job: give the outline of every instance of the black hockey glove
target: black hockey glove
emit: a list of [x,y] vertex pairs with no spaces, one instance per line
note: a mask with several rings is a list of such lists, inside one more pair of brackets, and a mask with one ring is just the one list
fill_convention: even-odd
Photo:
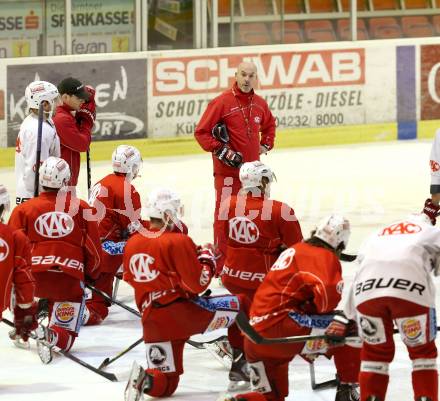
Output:
[[212,129],[211,134],[212,132],[213,137],[223,143],[227,144],[229,141],[229,136],[226,125],[222,123],[217,123]]
[[232,167],[237,168],[241,166],[243,159],[242,154],[231,149],[225,144],[220,148],[216,151],[214,153],[216,157],[226,165]]

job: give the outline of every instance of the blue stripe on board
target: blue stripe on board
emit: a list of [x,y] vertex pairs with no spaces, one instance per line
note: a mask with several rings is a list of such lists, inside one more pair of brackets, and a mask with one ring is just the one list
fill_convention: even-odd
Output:
[[415,46],[397,46],[396,63],[396,74],[397,88],[396,95],[398,131],[398,139],[415,139],[417,136],[416,89],[416,65],[415,54],[416,50]]

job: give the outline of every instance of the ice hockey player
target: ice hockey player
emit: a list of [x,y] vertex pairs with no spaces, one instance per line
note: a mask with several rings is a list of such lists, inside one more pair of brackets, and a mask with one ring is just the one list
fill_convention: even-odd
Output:
[[[333,337],[334,326],[333,319],[339,320],[333,312],[340,300],[343,285],[341,267],[338,257],[347,244],[350,234],[349,221],[336,213],[321,220],[309,239],[288,248],[279,257],[256,292],[251,308],[250,323],[257,332],[264,337],[281,337],[313,334],[323,334],[324,331]],[[336,347],[321,340],[304,343],[286,343],[273,345],[256,344],[245,338],[245,353],[250,366],[253,392],[236,396],[235,400],[252,401],[284,401],[288,394],[288,364],[298,354],[323,353],[333,355],[339,379],[335,401],[350,401],[359,400],[357,385],[360,362],[360,349],[346,345]],[[347,335],[355,334],[355,322],[351,321],[345,325],[351,329],[345,331],[343,338]]]
[[224,285],[232,294],[244,294],[252,301],[254,294],[282,250],[302,240],[303,238],[300,225],[295,215],[294,210],[284,203],[270,199],[270,188],[275,176],[268,166],[259,161],[246,162],[240,167],[239,177],[242,188],[238,194],[224,200],[220,208],[219,220],[223,222],[223,228],[227,243],[226,261],[221,274],[221,278]]
[[[0,321],[2,312],[7,308],[13,309],[15,330],[13,336],[15,340],[26,342],[30,332],[38,327],[36,316],[37,312],[37,304],[34,300],[35,285],[31,270],[30,244],[28,239],[21,231],[13,231],[10,227],[3,223],[3,216],[9,210],[10,204],[10,199],[6,188],[0,183]],[[11,304],[11,298],[15,300],[15,305]]]
[[440,261],[440,229],[433,227],[429,218],[424,213],[410,215],[406,218],[383,227],[369,237],[361,247],[358,256],[360,267],[355,276],[345,310],[347,317],[357,317],[360,334],[363,340],[361,357],[360,388],[362,401],[385,401],[389,377],[389,365],[393,359],[395,350],[393,330],[395,324],[406,347],[412,363],[412,382],[415,401],[438,401],[438,382],[436,338],[435,287],[431,273],[438,276]]
[[[226,259],[220,277],[225,288],[232,294],[241,294],[248,297],[250,303],[258,287],[282,250],[302,240],[301,228],[293,209],[284,203],[270,199],[270,188],[275,176],[268,166],[259,161],[245,162],[240,168],[239,177],[241,184],[241,189],[238,194],[227,198],[221,204],[217,223],[222,224],[223,236],[227,238]],[[222,362],[236,357],[229,354],[229,347],[222,341],[204,344],[205,348],[214,356]]]
[[35,192],[35,179],[38,131],[39,104],[43,103],[43,116],[40,164],[50,156],[60,157],[60,142],[52,118],[57,105],[60,100],[58,91],[55,85],[49,82],[43,81],[34,81],[27,86],[25,92],[25,97],[29,113],[22,123],[16,140],[15,159],[16,195],[16,204],[19,204],[33,197]]
[[[134,288],[136,304],[142,313],[143,334],[146,345],[147,367],[146,371],[134,364],[124,397],[128,401],[138,400],[143,393],[155,397],[167,397],[174,393],[178,385],[180,376],[183,372],[183,350],[185,342],[191,335],[231,326],[240,308],[246,309],[240,296],[198,297],[208,286],[216,268],[215,257],[212,246],[208,244],[198,249],[188,235],[171,231],[173,225],[178,222],[176,205],[172,196],[173,191],[162,189],[151,193],[146,207],[150,222],[148,233],[144,235],[142,230],[127,241],[123,257],[124,279]],[[232,348],[242,348],[242,337],[229,337]],[[233,363],[232,369],[241,369],[244,365],[244,357]]]
[[60,138],[61,150],[61,157],[68,163],[71,173],[71,177],[68,186],[77,186],[80,167],[80,153],[88,150],[92,139],[91,135],[96,117],[96,113],[95,90],[90,86],[86,86],[76,79],[71,77],[67,77],[58,84],[58,90],[61,96],[62,104],[58,106],[53,120]]
[[[67,351],[71,348],[80,328],[84,305],[84,281],[94,280],[98,277],[101,257],[101,249],[97,223],[88,217],[94,214],[86,202],[74,197],[69,192],[62,190],[70,178],[69,166],[65,160],[53,156],[45,160],[40,168],[39,177],[43,192],[37,197],[17,206],[12,212],[9,222],[10,227],[27,235],[32,245],[32,272],[36,281],[36,297],[48,299],[49,306],[49,327],[44,334],[45,338],[39,345],[51,347],[55,346]],[[40,351],[45,353],[50,360],[52,355],[41,347]]]
[[[112,163],[113,173],[109,174],[95,184],[91,191],[89,203],[95,209],[98,220],[100,238],[102,246],[102,259],[100,276],[95,283],[95,287],[108,295],[112,296],[114,278],[122,264],[122,255],[126,241],[130,235],[137,231],[140,226],[141,203],[139,194],[131,182],[137,177],[142,165],[142,158],[138,149],[128,145],[119,145],[112,154]],[[99,324],[107,317],[110,304],[97,293],[92,293],[91,298],[86,301],[84,324],[89,325]]]
[[436,219],[440,214],[440,208],[439,204],[440,200],[440,130],[436,130],[435,137],[431,149],[429,166],[430,164],[431,179],[430,190],[431,198],[426,199],[422,212],[426,214],[430,218],[433,225],[437,224],[436,223]]

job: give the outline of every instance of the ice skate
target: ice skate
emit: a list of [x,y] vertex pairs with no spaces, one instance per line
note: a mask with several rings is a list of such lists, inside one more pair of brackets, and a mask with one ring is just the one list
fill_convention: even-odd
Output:
[[348,383],[339,383],[336,392],[336,396],[335,401],[360,401],[359,387],[358,384]]
[[57,341],[57,335],[54,331],[49,328],[45,326],[40,325],[36,330],[37,351],[39,356],[41,360],[44,364],[49,364],[53,359],[53,348]]
[[231,367],[229,373],[229,380],[228,391],[234,392],[235,391],[240,391],[248,389],[250,386],[250,376],[248,364],[242,351],[233,348],[233,358]]
[[125,401],[139,401],[144,393],[149,390],[152,386],[152,376],[146,374],[144,369],[134,361],[132,367],[128,382],[126,387],[124,397]]
[[220,339],[212,343],[204,343],[203,345],[206,350],[216,359],[224,366],[229,369],[231,368],[233,356],[232,353],[232,349],[227,339]]

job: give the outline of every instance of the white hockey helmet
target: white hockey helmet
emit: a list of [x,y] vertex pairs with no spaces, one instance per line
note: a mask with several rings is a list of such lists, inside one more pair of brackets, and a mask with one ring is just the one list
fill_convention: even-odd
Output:
[[149,218],[157,218],[166,221],[166,214],[170,216],[173,221],[177,220],[183,213],[183,208],[180,197],[177,193],[170,189],[166,188],[159,188],[152,191],[149,196],[146,203],[146,212]]
[[112,157],[112,161],[113,171],[120,173],[125,173],[130,180],[136,178],[142,165],[142,158],[140,153],[138,149],[133,146],[127,145],[119,145],[113,152]]
[[0,184],[0,206],[3,206],[3,210],[1,214],[0,215],[0,220],[5,211],[9,211],[10,207],[10,197],[8,192],[6,188],[3,184]]
[[346,249],[350,235],[350,223],[346,218],[339,214],[332,214],[326,217],[319,222],[313,235],[314,236],[320,239],[332,247],[332,248],[337,249],[342,242],[343,246],[342,249]]
[[56,157],[50,156],[44,161],[40,167],[39,172],[39,182],[42,186],[55,189],[60,188],[66,185],[70,179],[71,175],[69,166],[67,162],[63,159]]
[[46,81],[34,81],[27,86],[25,90],[25,96],[27,103],[28,109],[39,109],[39,106],[42,101],[48,101],[51,105],[51,113],[54,109],[55,101],[59,96],[59,93],[57,87],[51,83]]
[[266,165],[260,161],[245,162],[240,168],[239,174],[239,178],[243,189],[248,189],[258,187],[262,185],[263,177],[266,177],[271,184],[276,178],[270,167]]

